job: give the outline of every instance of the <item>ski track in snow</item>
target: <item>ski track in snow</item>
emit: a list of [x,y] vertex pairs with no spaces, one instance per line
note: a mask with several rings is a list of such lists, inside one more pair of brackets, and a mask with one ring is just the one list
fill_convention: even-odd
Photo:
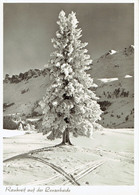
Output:
[[[32,155],[38,158],[46,159],[50,162],[61,168],[68,173],[72,175],[77,179],[83,170],[87,169],[87,167],[79,170],[81,171],[75,172],[74,170],[79,168],[86,164],[90,164],[98,160],[106,159],[106,162],[99,167],[89,172],[79,179],[80,185],[132,185],[134,181],[134,163],[133,140],[134,134],[132,129],[122,129],[122,131],[114,129],[112,131],[109,129],[105,129],[104,131],[100,132],[101,131],[95,132],[93,138],[91,139],[84,137],[77,137],[79,138],[70,137],[74,145],[73,147],[68,146],[56,148],[52,150],[48,151],[37,152]],[[25,184],[34,185],[34,184],[43,185],[47,184],[54,185],[69,185],[66,180],[53,170],[51,168],[36,161],[32,161],[31,159],[19,159],[4,163],[4,185],[27,185]],[[35,133],[33,134],[28,134],[17,136],[4,138],[4,159],[8,158],[17,154],[19,154],[43,147],[50,146],[60,143],[60,138],[52,142],[48,140],[40,133]],[[20,178],[25,178],[21,180]]]

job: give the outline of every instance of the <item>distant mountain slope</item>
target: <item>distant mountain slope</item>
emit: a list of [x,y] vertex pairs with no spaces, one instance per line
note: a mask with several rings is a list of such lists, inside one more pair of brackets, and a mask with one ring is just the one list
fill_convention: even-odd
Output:
[[[31,78],[28,80],[23,80],[17,83],[13,83],[7,82],[9,83],[4,83],[4,106],[5,111],[4,112],[5,114],[20,113],[27,115],[31,115],[38,106],[38,101],[42,98],[45,93],[45,90],[49,82],[49,78],[46,74],[46,76],[39,75],[41,76],[39,76],[35,78]],[[12,104],[11,106],[7,106],[10,104]]]
[[130,75],[133,76],[134,74],[134,46],[131,45],[123,50],[119,51],[110,50],[110,51],[103,55],[99,58],[94,60],[91,68],[92,68],[89,72],[93,78],[112,78],[116,77],[118,78],[122,78],[126,75]]
[[113,127],[117,128],[134,127],[134,78],[132,77],[128,78],[126,78],[119,80],[112,81],[106,82],[104,83],[102,80],[101,84],[99,80],[99,86],[96,90],[96,93],[98,97],[100,97],[99,101],[98,102],[101,106],[101,107],[104,112],[102,116],[102,120],[99,122],[105,127]]
[[[94,90],[99,98],[98,102],[104,112],[102,115],[102,119],[100,122],[104,127],[115,128],[129,127],[134,127],[134,67],[134,47],[130,46],[122,51],[117,51],[112,50],[102,56],[98,59],[93,61],[93,69],[89,71],[95,82],[99,86]],[[3,88],[4,102],[4,115],[8,114],[19,113],[26,116],[34,116],[38,114],[42,114],[41,110],[38,103],[41,100],[50,81],[46,69],[41,70],[37,69],[34,69],[18,75],[9,76],[8,74],[5,76]]]

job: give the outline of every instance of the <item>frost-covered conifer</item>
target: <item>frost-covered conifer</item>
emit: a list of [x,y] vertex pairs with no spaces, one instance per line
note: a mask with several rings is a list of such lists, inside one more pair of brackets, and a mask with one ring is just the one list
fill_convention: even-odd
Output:
[[71,144],[69,137],[69,132],[73,132],[73,135],[80,135],[91,136],[93,132],[93,128],[98,120],[100,120],[100,116],[101,112],[100,107],[96,100],[98,99],[95,94],[90,89],[93,85],[93,79],[85,71],[89,69],[89,65],[93,62],[92,61],[87,53],[88,52],[85,48],[87,45],[87,43],[82,43],[80,39],[81,35],[81,29],[77,28],[78,22],[75,13],[71,12],[66,18],[64,10],[59,13],[59,21],[56,23],[60,26],[56,34],[56,38],[52,39],[53,47],[54,45],[55,51],[51,55],[50,60],[47,66],[50,76],[50,83],[46,90],[46,93],[41,102],[41,108],[42,106],[44,116],[43,121],[44,131],[43,129],[43,134],[49,134],[49,138],[53,139],[63,134],[63,144]]

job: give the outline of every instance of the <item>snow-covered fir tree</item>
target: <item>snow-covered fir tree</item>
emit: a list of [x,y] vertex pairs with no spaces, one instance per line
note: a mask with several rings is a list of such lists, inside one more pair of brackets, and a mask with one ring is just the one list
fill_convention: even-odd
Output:
[[50,60],[47,66],[50,76],[50,83],[46,90],[46,93],[41,102],[41,106],[43,110],[44,117],[43,118],[43,134],[49,134],[48,138],[53,139],[62,135],[63,137],[62,144],[71,144],[69,137],[69,133],[71,132],[75,135],[84,135],[89,137],[92,136],[94,126],[95,126],[97,121],[101,119],[100,116],[102,112],[98,103],[97,102],[97,98],[93,91],[89,90],[93,85],[93,79],[86,72],[90,67],[92,61],[87,53],[88,52],[85,48],[87,45],[87,43],[82,43],[80,39],[81,35],[81,29],[77,28],[78,24],[78,20],[76,19],[76,15],[73,11],[66,18],[65,12],[61,11],[59,15],[59,21],[56,23],[60,26],[56,34],[56,38],[53,38],[52,41],[55,51],[51,55]]

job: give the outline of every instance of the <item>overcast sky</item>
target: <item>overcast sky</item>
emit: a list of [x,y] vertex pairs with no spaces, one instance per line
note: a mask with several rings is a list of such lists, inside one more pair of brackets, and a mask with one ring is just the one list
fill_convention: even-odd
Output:
[[89,44],[87,48],[92,59],[99,57],[106,52],[111,49],[117,50],[125,48],[134,43],[134,8],[133,4],[113,4],[104,3],[106,4],[98,3],[99,4],[89,3],[78,4],[73,3],[69,4],[47,3],[5,3],[4,6],[4,76],[6,73],[13,74],[19,74],[20,72],[24,72],[32,68],[38,68],[42,69],[49,59],[50,53],[54,50],[51,43],[51,38],[55,37],[55,33],[58,28],[56,22],[58,19],[58,15],[61,10],[63,10],[68,14],[72,11],[76,12],[77,18],[79,21],[79,27],[83,30],[82,33],[83,34],[82,41],[84,42],[88,42]]

